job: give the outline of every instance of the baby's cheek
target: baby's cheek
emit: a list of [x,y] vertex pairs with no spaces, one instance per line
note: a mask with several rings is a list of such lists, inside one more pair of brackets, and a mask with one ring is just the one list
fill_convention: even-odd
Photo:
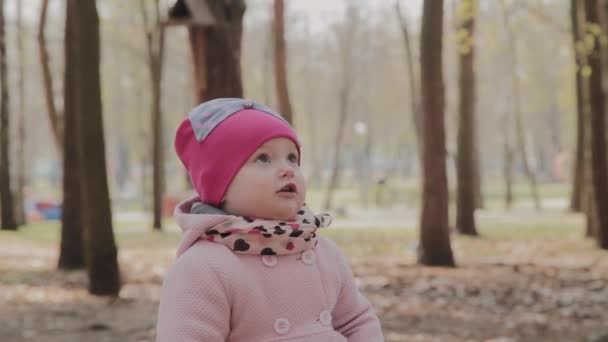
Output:
[[306,201],[306,193],[304,193],[306,192],[302,193],[300,198],[298,202],[298,207],[297,209],[301,208],[305,203]]
[[302,197],[302,201],[305,202],[306,198],[307,186],[306,181],[302,174],[300,173],[298,177],[299,178],[298,183],[299,181],[299,189],[300,189],[299,193]]

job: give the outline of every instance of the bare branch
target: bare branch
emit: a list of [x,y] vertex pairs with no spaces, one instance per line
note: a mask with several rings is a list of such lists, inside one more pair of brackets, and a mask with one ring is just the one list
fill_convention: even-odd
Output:
[[63,115],[60,115],[57,109],[54,101],[52,76],[50,68],[49,57],[44,32],[45,32],[48,4],[48,0],[43,0],[42,2],[39,21],[38,34],[38,41],[43,80],[45,98],[47,107],[47,110],[52,130],[56,143],[58,151],[61,154],[63,150],[63,130],[62,119]]

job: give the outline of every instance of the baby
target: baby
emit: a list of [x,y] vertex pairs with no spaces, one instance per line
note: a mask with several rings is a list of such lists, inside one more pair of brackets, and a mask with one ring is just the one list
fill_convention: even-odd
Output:
[[305,203],[306,187],[300,168],[300,143],[294,130],[277,112],[257,103],[240,99],[215,99],[197,106],[180,125],[176,133],[175,146],[177,153],[187,170],[198,196],[179,204],[175,210],[175,218],[183,233],[176,263],[171,267],[164,281],[161,297],[157,327],[157,341],[250,342],[284,341],[301,342],[357,341],[362,342],[384,341],[379,321],[370,303],[358,290],[348,263],[333,242],[317,235],[316,230],[330,225],[330,215],[314,215]]

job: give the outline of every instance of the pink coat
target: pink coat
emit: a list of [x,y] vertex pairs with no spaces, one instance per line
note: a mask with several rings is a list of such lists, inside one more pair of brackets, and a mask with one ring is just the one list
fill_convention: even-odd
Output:
[[198,239],[206,228],[218,222],[218,215],[187,214],[183,203],[176,208],[176,220],[184,232],[177,259],[165,278],[162,291],[157,326],[157,342],[217,342],[221,341],[238,342],[258,342],[281,341],[304,342],[377,342],[384,341],[379,321],[370,303],[358,290],[347,262],[335,244],[330,240],[320,237],[317,246],[303,253],[287,255],[251,255],[235,254],[226,245]]

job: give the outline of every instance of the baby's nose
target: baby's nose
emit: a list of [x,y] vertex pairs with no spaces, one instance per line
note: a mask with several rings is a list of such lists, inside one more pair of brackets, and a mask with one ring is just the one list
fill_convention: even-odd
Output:
[[285,165],[281,167],[281,176],[284,177],[293,177],[295,174],[294,167],[288,164]]

